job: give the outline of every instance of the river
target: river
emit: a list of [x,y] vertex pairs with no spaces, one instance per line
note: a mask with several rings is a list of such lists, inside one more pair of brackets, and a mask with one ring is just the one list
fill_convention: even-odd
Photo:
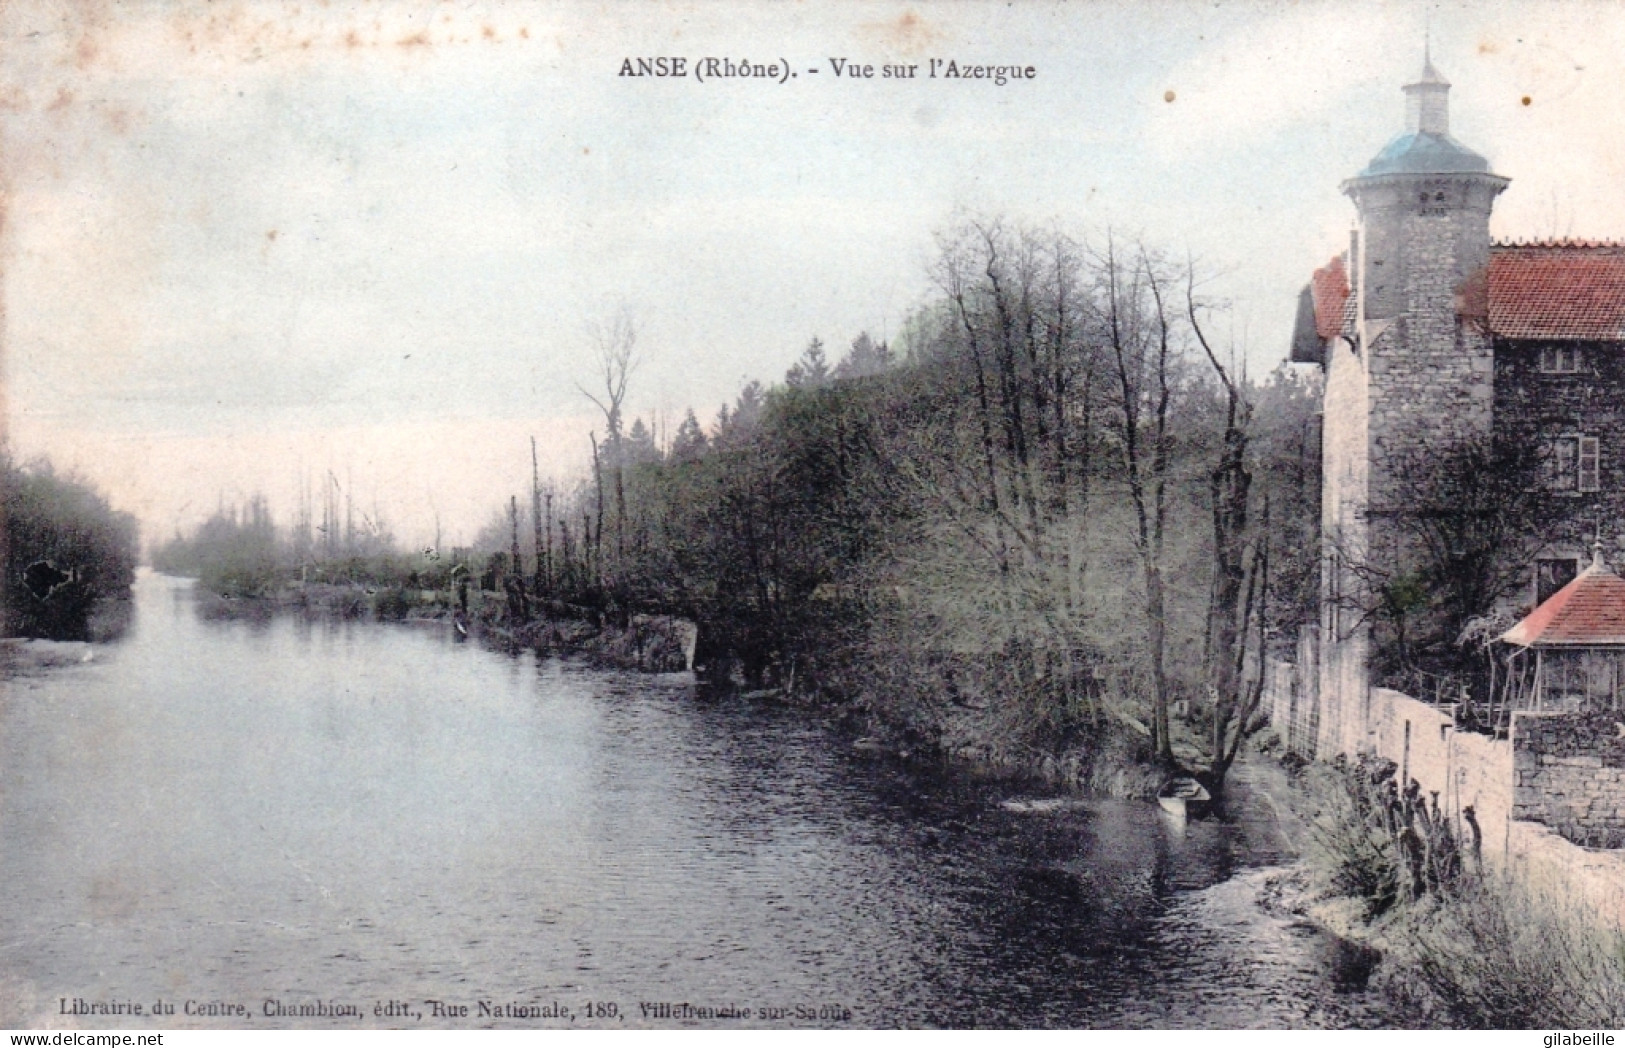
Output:
[[[1305,1027],[1378,1025],[1390,1020],[1362,985],[1360,958],[1305,924],[1260,905],[1260,887],[1283,857],[1265,834],[1207,820],[1180,828],[1149,804],[1103,799],[1032,809],[1033,790],[865,754],[806,712],[699,693],[686,675],[641,676],[462,642],[446,624],[378,624],[278,615],[261,622],[200,617],[188,581],[142,573],[131,632],[86,662],[8,681],[0,703],[0,1027],[696,1026]],[[122,1003],[143,1007],[143,1016],[103,1014]]]

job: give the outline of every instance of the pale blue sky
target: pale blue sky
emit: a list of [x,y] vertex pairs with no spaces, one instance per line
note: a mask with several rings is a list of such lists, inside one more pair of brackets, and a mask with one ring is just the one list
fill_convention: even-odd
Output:
[[[1403,126],[1401,85],[1417,73],[1425,22],[1452,92],[1454,133],[1514,180],[1497,209],[1497,234],[1625,237],[1625,129],[1615,109],[1625,90],[1625,8],[1616,4],[1226,3],[479,4],[337,3],[326,6],[168,2],[78,6],[27,0],[0,9],[0,127],[9,202],[3,250],[8,423],[17,453],[46,452],[97,480],[159,533],[256,489],[287,511],[300,467],[348,472],[408,540],[427,534],[431,491],[450,540],[469,537],[498,501],[529,483],[528,434],[541,436],[556,476],[581,468],[591,409],[574,385],[589,378],[585,325],[623,300],[639,314],[647,360],[632,389],[633,411],[677,420],[690,404],[707,420],[747,377],[778,378],[813,335],[841,348],[861,330],[888,336],[927,294],[932,235],[961,210],[1060,224],[1084,236],[1109,226],[1198,259],[1233,306],[1233,329],[1257,372],[1283,356],[1297,293],[1311,270],[1343,247],[1353,210],[1337,188]],[[630,80],[614,75],[625,55],[788,59],[802,74],[787,84]],[[880,64],[942,58],[1036,66],[1035,82],[836,81],[829,57]]]

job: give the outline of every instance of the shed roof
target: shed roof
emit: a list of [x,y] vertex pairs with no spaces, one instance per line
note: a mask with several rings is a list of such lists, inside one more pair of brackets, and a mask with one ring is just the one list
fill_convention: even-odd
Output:
[[1564,241],[1528,244],[1499,244],[1492,246],[1487,282],[1488,318],[1491,331],[1500,337],[1522,339],[1625,341],[1625,245]]
[[1609,571],[1599,557],[1584,571],[1503,635],[1502,642],[1525,647],[1576,647],[1625,646],[1625,580]]

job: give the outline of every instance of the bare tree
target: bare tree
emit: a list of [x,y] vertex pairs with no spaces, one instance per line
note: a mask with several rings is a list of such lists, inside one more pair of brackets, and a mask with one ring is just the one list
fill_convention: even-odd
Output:
[[[543,499],[539,476],[539,465],[536,438],[531,436],[531,445],[533,465],[532,516],[535,562],[533,581],[534,592],[539,600],[548,595],[549,575],[546,553],[548,530],[544,523],[542,505]],[[549,517],[551,498],[549,494]]]
[[1093,313],[1083,253],[1060,231],[1016,225],[997,218],[968,220],[942,234],[932,274],[943,293],[941,305],[917,316],[909,350],[912,360],[928,360],[955,392],[935,404],[923,431],[897,432],[885,441],[883,477],[896,481],[926,516],[947,527],[916,581],[932,611],[922,624],[951,643],[996,648],[1025,704],[1025,723],[1049,740],[1064,739],[1085,720],[1100,725],[1103,711],[1094,686],[1106,657],[1099,631],[1101,604],[1089,599],[1082,579],[1097,522],[1088,514],[1093,452],[1099,447],[1099,375],[1107,357]]
[[510,497],[511,547],[511,572],[504,580],[503,584],[507,595],[510,621],[518,622],[529,621],[528,599],[523,586],[523,566],[519,535],[519,510],[516,496]]
[[[596,371],[595,381],[600,384],[600,392],[596,393],[578,384],[579,388],[605,415],[606,435],[602,457],[595,451],[595,467],[601,490],[603,461],[606,457],[614,472],[616,551],[618,559],[624,558],[626,508],[623,475],[624,457],[623,412],[630,381],[641,362],[637,352],[637,325],[631,308],[623,304],[614,311],[608,319],[590,324],[589,331]],[[600,506],[600,544],[602,506]]]
[[1215,790],[1221,787],[1246,738],[1257,729],[1265,663],[1265,629],[1269,585],[1268,502],[1265,506],[1263,526],[1255,533],[1248,526],[1253,476],[1248,459],[1253,407],[1245,385],[1220,359],[1201,324],[1193,264],[1186,270],[1186,312],[1192,333],[1203,350],[1224,399],[1224,421],[1219,456],[1208,476],[1212,517],[1212,583],[1204,648],[1204,666],[1212,708],[1209,772]]
[[1169,427],[1175,345],[1159,262],[1142,247],[1129,263],[1120,258],[1111,235],[1099,263],[1104,286],[1101,307],[1114,363],[1118,397],[1114,406],[1117,435],[1135,516],[1134,545],[1141,563],[1148,656],[1152,678],[1152,735],[1158,758],[1171,766],[1173,762],[1170,716],[1170,687],[1167,666],[1167,619],[1164,557],[1166,544],[1172,437]]

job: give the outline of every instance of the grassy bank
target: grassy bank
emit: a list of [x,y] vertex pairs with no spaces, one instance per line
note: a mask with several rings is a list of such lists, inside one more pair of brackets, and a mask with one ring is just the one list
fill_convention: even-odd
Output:
[[1604,926],[1575,902],[1532,891],[1482,861],[1418,791],[1400,789],[1390,762],[1361,761],[1292,767],[1286,797],[1295,811],[1301,865],[1295,876],[1296,897],[1289,904],[1336,934],[1367,944],[1383,954],[1370,986],[1386,994],[1415,1025],[1483,1029],[1518,1028],[1618,1028],[1625,1025],[1625,933]]

